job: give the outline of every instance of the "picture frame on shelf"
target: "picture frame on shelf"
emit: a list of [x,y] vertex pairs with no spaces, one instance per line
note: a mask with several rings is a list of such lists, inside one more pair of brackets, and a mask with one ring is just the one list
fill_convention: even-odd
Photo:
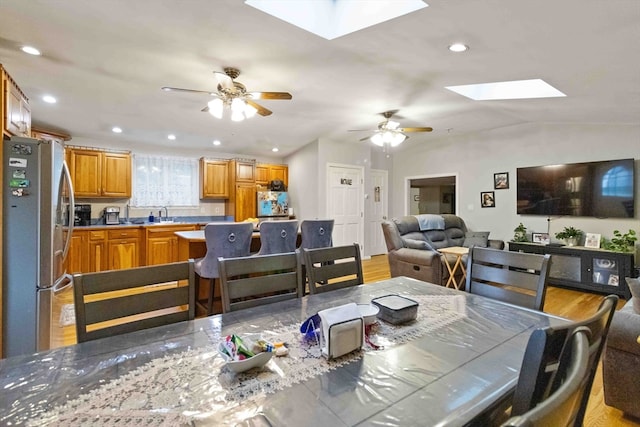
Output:
[[502,172],[498,173],[494,173],[494,189],[508,189],[509,187],[509,176],[508,172]]
[[535,243],[542,244],[546,245],[550,243],[550,237],[548,233],[538,232],[532,232],[532,242]]
[[495,192],[493,191],[487,191],[485,192],[481,192],[481,207],[484,208],[490,208],[495,207]]
[[600,248],[601,234],[593,233],[586,233],[585,240],[585,247],[589,248],[593,248],[597,249]]

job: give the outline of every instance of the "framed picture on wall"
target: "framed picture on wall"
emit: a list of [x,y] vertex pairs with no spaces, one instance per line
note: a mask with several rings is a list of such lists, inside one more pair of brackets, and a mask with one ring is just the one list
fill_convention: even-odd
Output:
[[486,192],[481,192],[481,207],[484,208],[495,207],[495,192],[493,191],[488,191]]
[[508,189],[509,187],[509,176],[508,172],[503,172],[499,173],[495,173],[494,176],[494,189]]

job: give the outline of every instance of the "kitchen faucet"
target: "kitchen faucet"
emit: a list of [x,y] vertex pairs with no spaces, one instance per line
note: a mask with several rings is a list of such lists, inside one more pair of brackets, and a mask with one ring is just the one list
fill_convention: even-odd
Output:
[[130,216],[129,218],[130,212],[130,205],[128,202],[125,207],[125,216],[126,214],[125,222],[126,224],[130,224]]
[[162,205],[161,210],[164,209],[165,211],[165,220],[169,220],[168,214],[168,210],[167,206],[163,206]]

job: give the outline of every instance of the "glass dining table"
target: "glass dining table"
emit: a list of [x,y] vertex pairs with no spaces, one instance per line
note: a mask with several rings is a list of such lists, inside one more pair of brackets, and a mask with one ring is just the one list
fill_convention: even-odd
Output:
[[[462,426],[479,419],[487,410],[510,395],[515,385],[528,337],[535,328],[566,323],[566,319],[409,278],[399,277],[377,282],[225,314],[198,319],[28,355],[0,360],[0,425],[165,426],[345,426],[364,425],[397,426],[417,425]],[[301,334],[300,325],[317,311],[347,303],[369,304],[373,298],[393,294],[404,296],[419,303],[416,319],[396,326],[380,320],[368,330],[363,348],[332,360],[325,359],[313,334]],[[265,366],[237,374],[228,368],[217,347],[230,334],[262,336],[266,341],[286,343],[289,355],[272,358]]]

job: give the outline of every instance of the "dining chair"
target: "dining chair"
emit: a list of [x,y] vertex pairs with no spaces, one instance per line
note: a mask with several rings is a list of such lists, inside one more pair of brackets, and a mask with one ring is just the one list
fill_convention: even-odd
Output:
[[266,255],[271,254],[295,252],[296,248],[297,235],[298,231],[298,220],[279,220],[277,221],[266,221],[261,223],[260,228],[260,239],[261,245],[257,255]]
[[566,345],[563,350],[556,377],[561,385],[539,404],[525,413],[511,418],[501,425],[504,427],[567,427],[575,425],[580,407],[580,401],[583,394],[588,391],[589,361],[591,349],[588,344],[590,331],[585,327],[580,327],[572,332]]
[[580,396],[579,406],[574,425],[578,427],[582,425],[592,385],[614,313],[618,302],[618,296],[610,295],[604,298],[595,314],[583,320],[565,325],[536,330],[530,338],[523,359],[517,384],[513,395],[511,416],[520,415],[532,409],[560,387],[561,378],[557,372],[559,365],[567,362],[560,359],[567,356],[561,351],[572,332],[585,326],[590,332],[588,340],[590,354],[584,395]]
[[302,273],[303,279],[306,283],[307,278],[305,262],[306,264],[305,258],[302,253],[304,249],[310,249],[330,247],[333,246],[332,235],[335,219],[314,219],[312,220],[303,220],[300,225],[301,235],[301,242],[298,250],[301,254],[300,259],[302,267]]
[[302,279],[299,256],[295,251],[281,254],[257,255],[250,257],[228,258],[219,258],[222,306],[224,313],[276,302],[288,299],[300,298],[302,294]]
[[[73,276],[74,299],[77,339],[78,343],[96,339],[154,327],[186,320],[192,320],[195,316],[195,284],[194,259],[188,261],[128,269],[79,274]],[[97,325],[103,322],[110,322],[105,325]]]
[[218,259],[220,257],[228,258],[237,257],[245,257],[250,255],[250,249],[253,230],[253,224],[250,222],[214,222],[206,225],[204,229],[207,250],[205,256],[195,261],[196,283],[196,296],[199,297],[199,289],[200,277],[204,278],[209,280],[209,290],[206,311],[207,315],[213,314],[213,303],[215,296],[215,279],[219,278]]
[[358,243],[352,245],[340,246],[335,247],[311,249],[303,249],[310,293],[314,294],[347,287],[359,285],[363,283],[363,273],[361,261],[360,249]]
[[484,296],[520,306],[537,310],[542,310],[544,303],[546,291],[546,282],[549,274],[550,260],[550,255],[542,255],[499,250],[489,248],[471,247],[467,261],[467,276],[465,290],[470,293]]

